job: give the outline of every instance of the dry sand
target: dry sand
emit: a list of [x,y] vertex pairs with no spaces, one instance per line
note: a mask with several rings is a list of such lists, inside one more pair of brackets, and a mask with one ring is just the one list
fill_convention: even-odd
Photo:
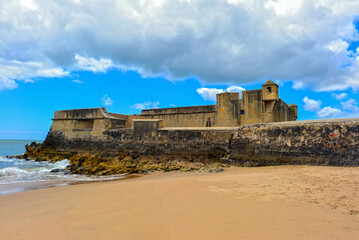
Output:
[[281,166],[277,167],[245,168],[230,168],[221,173],[153,173],[140,178],[118,181],[76,185],[38,190],[7,195],[0,197],[0,239],[154,239],[351,239],[359,239],[359,168],[320,167],[304,166]]

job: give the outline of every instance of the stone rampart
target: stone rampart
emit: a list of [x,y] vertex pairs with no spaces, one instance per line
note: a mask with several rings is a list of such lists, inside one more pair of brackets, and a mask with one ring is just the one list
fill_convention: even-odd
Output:
[[141,116],[142,115],[156,115],[175,114],[186,114],[201,113],[216,112],[216,105],[203,105],[199,106],[180,107],[166,108],[162,108],[148,109],[142,110]]
[[336,120],[326,120],[308,121],[288,122],[250,125],[241,127],[230,140],[229,148],[231,153],[228,158],[229,163],[248,166],[253,165],[303,164],[339,166],[359,166],[359,119],[340,119]]
[[207,105],[203,106],[180,107],[174,108],[163,108],[143,110],[140,116],[135,116],[136,118],[147,119],[161,119],[164,127],[186,127],[190,126],[195,127],[202,127],[211,126],[215,125],[215,118],[217,110],[216,105]]
[[[100,174],[105,174],[121,172],[138,172],[150,169],[157,169],[178,170],[178,163],[183,162],[191,164],[200,164],[207,166],[214,163],[224,165],[256,166],[288,164],[302,164],[340,166],[359,166],[359,119],[345,119],[339,120],[304,121],[247,125],[241,127],[189,128],[161,128],[161,121],[138,121],[139,128],[125,128],[111,129],[80,136],[57,130],[51,130],[42,145],[28,146],[25,157],[40,160],[59,159],[68,158],[73,161],[72,168],[73,172],[91,174],[99,172],[98,168],[93,172],[82,166],[91,158],[93,162],[87,165],[94,166],[102,166]],[[145,129],[142,134],[138,129]]]

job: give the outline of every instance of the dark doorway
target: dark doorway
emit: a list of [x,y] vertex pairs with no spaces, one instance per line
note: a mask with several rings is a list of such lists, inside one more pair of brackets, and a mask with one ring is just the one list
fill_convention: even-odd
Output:
[[209,117],[206,123],[206,127],[211,127],[211,119]]

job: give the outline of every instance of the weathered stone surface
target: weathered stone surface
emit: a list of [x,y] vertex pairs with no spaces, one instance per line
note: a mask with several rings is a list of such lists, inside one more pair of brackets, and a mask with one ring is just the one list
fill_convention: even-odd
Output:
[[313,122],[278,124],[257,124],[240,128],[231,139],[229,146],[231,153],[228,159],[229,163],[243,165],[265,165],[288,164],[309,164],[339,166],[359,166],[359,129],[358,120],[332,120],[334,121],[319,122],[313,121]]
[[50,131],[45,141],[41,144],[33,143],[26,147],[26,152],[22,157],[35,159],[39,161],[46,160],[56,161],[66,158],[70,160],[72,173],[91,174],[139,173],[153,170],[206,171],[221,171],[224,166],[232,165],[247,166],[255,166],[289,164],[303,164],[341,166],[359,166],[359,119],[302,122],[274,123],[249,125],[237,128],[173,128],[158,129],[142,135],[135,134],[133,129],[113,129],[104,131],[101,136],[91,136],[75,137],[67,135],[60,131]]

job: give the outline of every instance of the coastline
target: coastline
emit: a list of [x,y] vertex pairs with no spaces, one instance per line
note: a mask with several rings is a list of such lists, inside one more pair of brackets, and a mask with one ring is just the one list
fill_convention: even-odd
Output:
[[36,190],[0,196],[0,231],[3,239],[184,239],[353,239],[359,235],[359,207],[358,198],[359,168],[349,167],[292,166],[277,166],[273,167],[247,168],[231,167],[220,173],[174,172],[167,173],[156,172],[137,178],[120,181],[109,181]]
[[[0,184],[0,196],[17,193],[30,191],[43,189],[60,187],[65,186],[95,183],[99,182],[118,181],[140,177],[143,175],[137,174],[120,174],[111,176],[108,175],[103,178],[99,177],[96,180],[94,176],[90,176],[94,179],[88,179],[90,178],[83,180],[79,179],[67,180],[64,179],[60,180],[45,181],[25,182],[14,183],[4,184]],[[80,176],[83,177],[85,176]]]
[[69,170],[67,169],[69,165],[69,161],[67,159],[53,163],[48,161],[40,161],[12,158],[8,158],[0,156],[0,196],[13,193],[38,189],[46,188],[76,184],[80,184],[86,182],[109,181],[126,178],[129,175],[125,173],[119,174],[115,174],[103,176],[94,176],[74,174],[70,174]]

